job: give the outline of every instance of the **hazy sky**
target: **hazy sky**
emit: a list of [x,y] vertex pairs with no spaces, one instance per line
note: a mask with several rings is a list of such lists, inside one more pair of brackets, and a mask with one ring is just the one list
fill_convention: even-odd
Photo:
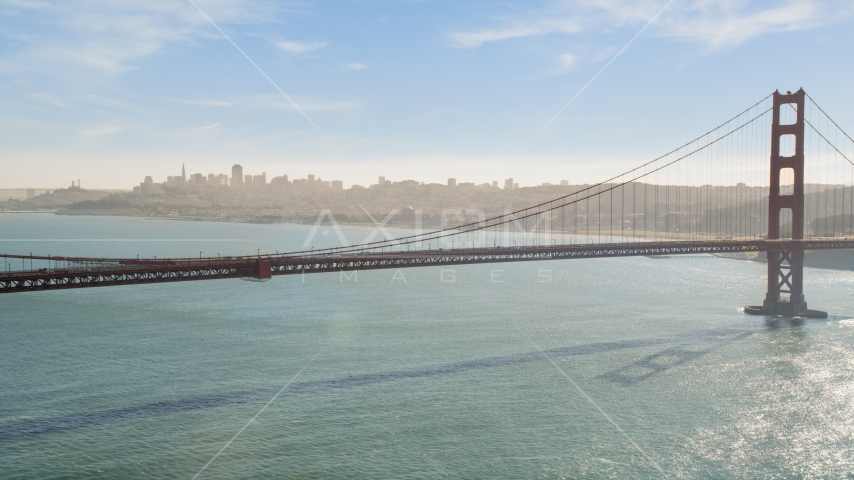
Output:
[[670,0],[611,0],[496,2],[433,1],[334,1],[295,3],[258,0],[193,0],[304,112],[304,116],[187,0],[115,1],[0,0],[0,187],[61,187],[80,177],[85,188],[128,188],[152,174],[157,182],[179,173],[183,161],[189,173],[229,173],[232,163],[242,163],[245,173],[304,177],[308,174],[367,185],[383,174],[393,180],[445,181],[450,176],[479,183],[514,176],[523,186],[566,179],[574,183],[597,180],[663,153],[729,118],[776,89],[793,91],[802,86],[847,130],[854,131],[854,27],[854,2],[840,0],[744,1],[676,0],[550,125],[555,116]]

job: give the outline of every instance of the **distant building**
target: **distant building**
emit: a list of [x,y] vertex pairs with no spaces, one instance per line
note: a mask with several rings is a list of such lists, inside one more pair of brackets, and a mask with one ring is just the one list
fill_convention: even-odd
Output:
[[232,168],[232,177],[231,184],[234,186],[243,184],[243,169],[241,165],[235,164]]
[[307,179],[308,183],[313,184],[315,181],[315,175],[311,174],[309,174],[308,176],[307,174]]
[[475,184],[472,182],[462,182],[464,183],[459,183],[458,186],[473,187]]
[[343,181],[338,180],[335,180],[331,181],[331,188],[334,189],[339,190],[343,190]]
[[448,178],[447,185],[450,187],[455,187],[457,184],[457,182],[455,178]]
[[187,180],[185,168],[184,164],[182,163],[181,185],[182,186],[183,186],[187,184]]
[[519,187],[519,183],[513,183],[513,187],[511,188],[515,189],[518,189]]
[[288,177],[288,175],[283,175],[281,176],[272,178],[270,182],[271,185],[282,185],[290,183]]
[[505,179],[504,188],[504,189],[508,190],[513,189],[513,184],[514,186],[513,179],[514,178],[507,178],[509,179]]
[[33,188],[28,188],[26,192],[26,197],[28,200],[33,198],[36,196],[35,193],[35,189]]
[[155,193],[153,180],[151,176],[146,176],[143,182],[138,186],[134,188],[134,193],[145,195],[149,195],[150,194]]
[[378,185],[383,185],[386,183],[386,179],[385,176],[379,176],[378,179]]
[[253,177],[254,176],[246,174],[248,175],[244,175],[244,184],[248,186],[251,185],[252,185],[253,179]]
[[211,173],[207,175],[207,180],[209,184],[214,185],[218,184],[216,175],[212,173]]
[[567,186],[569,185],[568,180],[561,180],[560,182],[560,186]]
[[498,186],[498,181],[493,181],[492,184],[493,187],[497,188]]
[[193,184],[198,186],[199,185],[205,185],[207,182],[207,177],[200,173],[192,174],[190,179]]
[[153,193],[153,180],[151,176],[146,176],[144,181],[140,185],[140,189],[142,194],[148,194]]
[[260,175],[256,175],[252,177],[252,181],[253,185],[262,185],[267,183],[266,180],[266,172],[262,172],[262,174]]
[[552,184],[548,182],[543,182],[542,185],[544,187],[552,186]]

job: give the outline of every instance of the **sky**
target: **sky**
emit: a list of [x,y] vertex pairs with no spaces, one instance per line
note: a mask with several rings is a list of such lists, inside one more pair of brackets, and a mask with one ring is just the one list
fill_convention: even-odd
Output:
[[775,90],[805,89],[848,132],[854,131],[854,96],[851,92],[854,3],[847,0],[615,0],[470,2],[451,0],[277,2],[266,0],[148,0],[141,2],[106,0],[0,0],[0,188],[61,188],[80,178],[84,188],[131,188],[149,174],[157,181],[180,174],[182,162],[190,173],[230,173],[232,164],[243,164],[244,173],[303,178],[307,175],[369,186],[382,174],[391,180],[486,182],[512,177],[523,186],[563,180],[579,183],[601,180],[665,153],[732,117]]

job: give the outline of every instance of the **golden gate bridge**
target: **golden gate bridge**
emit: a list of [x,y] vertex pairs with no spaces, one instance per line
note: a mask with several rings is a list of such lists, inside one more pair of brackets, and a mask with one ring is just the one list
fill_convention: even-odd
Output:
[[527,208],[429,232],[349,246],[282,253],[227,257],[146,259],[43,256],[4,254],[6,269],[0,276],[0,293],[234,278],[268,279],[278,275],[542,260],[747,252],[767,253],[767,294],[761,306],[745,307],[748,314],[826,317],[824,312],[808,309],[803,290],[803,262],[805,250],[854,249],[854,142],[803,89],[793,93],[775,92],[724,123],[672,151],[621,174],[595,184],[574,188],[571,193]]

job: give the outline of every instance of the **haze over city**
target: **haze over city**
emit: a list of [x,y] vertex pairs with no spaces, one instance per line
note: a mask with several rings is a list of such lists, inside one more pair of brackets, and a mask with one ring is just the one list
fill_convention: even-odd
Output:
[[848,23],[854,10],[850,2],[799,0],[781,2],[609,1],[501,3],[413,2],[286,4],[263,1],[155,1],[138,4],[92,1],[72,3],[0,1],[0,82],[0,152],[4,169],[0,188],[58,188],[79,177],[90,188],[129,189],[147,174],[164,179],[182,162],[194,172],[226,172],[233,163],[249,163],[272,176],[304,178],[309,174],[367,186],[380,174],[392,179],[444,183],[448,177],[479,184],[513,176],[523,187],[568,177],[572,183],[592,182],[663,153],[777,88],[784,90],[805,86],[817,98],[833,98],[832,113],[843,123],[853,123],[854,102],[836,79],[851,77],[850,51],[854,37]]

